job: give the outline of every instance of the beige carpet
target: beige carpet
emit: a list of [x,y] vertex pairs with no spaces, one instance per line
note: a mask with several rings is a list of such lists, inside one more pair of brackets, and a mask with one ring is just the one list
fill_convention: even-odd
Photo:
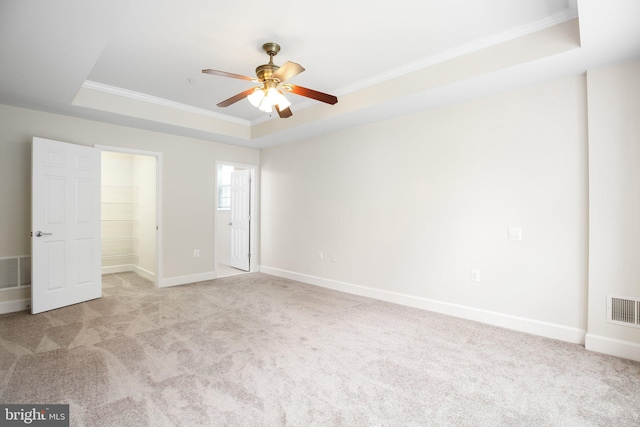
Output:
[[0,316],[0,403],[70,403],[71,425],[102,426],[219,426],[640,426],[640,363],[584,351],[583,347],[319,288],[258,273],[166,289],[156,289],[133,273],[104,276],[104,298],[34,316],[25,312]]

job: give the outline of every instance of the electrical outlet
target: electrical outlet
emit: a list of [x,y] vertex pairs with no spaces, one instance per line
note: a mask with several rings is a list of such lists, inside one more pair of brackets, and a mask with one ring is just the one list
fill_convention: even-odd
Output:
[[472,269],[471,272],[471,281],[476,282],[480,282],[480,271],[476,269]]
[[194,249],[193,253],[193,257],[196,258],[200,256],[200,253],[198,249]]

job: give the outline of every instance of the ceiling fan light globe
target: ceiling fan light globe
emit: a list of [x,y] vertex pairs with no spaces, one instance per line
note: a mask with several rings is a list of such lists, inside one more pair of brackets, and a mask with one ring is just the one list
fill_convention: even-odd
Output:
[[266,96],[267,101],[272,105],[276,105],[278,102],[278,96],[279,94],[276,88],[272,87],[268,89]]
[[283,110],[289,107],[291,104],[281,91],[277,91],[277,103],[279,110]]
[[260,88],[256,88],[253,93],[250,94],[247,98],[253,106],[260,108],[259,107],[265,97],[265,95],[262,89]]
[[264,97],[258,108],[262,111],[267,113],[271,113],[272,111],[272,105],[269,101],[268,97]]

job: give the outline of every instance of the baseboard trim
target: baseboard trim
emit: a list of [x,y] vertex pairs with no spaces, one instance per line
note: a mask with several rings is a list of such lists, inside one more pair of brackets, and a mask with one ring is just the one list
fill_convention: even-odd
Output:
[[123,265],[102,267],[102,274],[108,274],[128,272],[134,272],[142,277],[155,283],[156,279],[156,274],[136,265],[130,264],[126,264],[128,265]]
[[211,272],[195,274],[192,275],[180,276],[170,278],[162,279],[159,285],[160,288],[176,286],[198,282],[212,280],[217,278],[217,275],[215,271],[211,271]]
[[20,299],[2,302],[0,302],[0,314],[4,314],[22,311],[30,309],[31,299],[29,298],[24,299]]
[[106,274],[110,274],[128,272],[134,271],[134,265],[130,264],[126,264],[128,265],[105,266],[103,266],[101,271],[103,275]]
[[155,283],[156,279],[156,274],[136,265],[133,265],[133,271],[142,277]]
[[592,334],[588,333],[585,338],[585,348],[588,350],[640,362],[640,344]]
[[455,304],[394,292],[317,277],[262,265],[260,268],[263,273],[294,280],[317,286],[407,306],[417,308],[497,326],[576,344],[584,345],[586,331],[577,328],[510,315],[476,308]]

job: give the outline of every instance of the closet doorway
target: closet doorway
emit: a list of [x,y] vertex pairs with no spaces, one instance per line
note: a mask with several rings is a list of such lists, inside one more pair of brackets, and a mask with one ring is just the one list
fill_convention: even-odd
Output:
[[161,283],[161,220],[160,215],[161,173],[161,153],[102,146],[97,146],[101,151],[101,207],[102,241],[102,274],[133,272],[152,282],[158,287]]

